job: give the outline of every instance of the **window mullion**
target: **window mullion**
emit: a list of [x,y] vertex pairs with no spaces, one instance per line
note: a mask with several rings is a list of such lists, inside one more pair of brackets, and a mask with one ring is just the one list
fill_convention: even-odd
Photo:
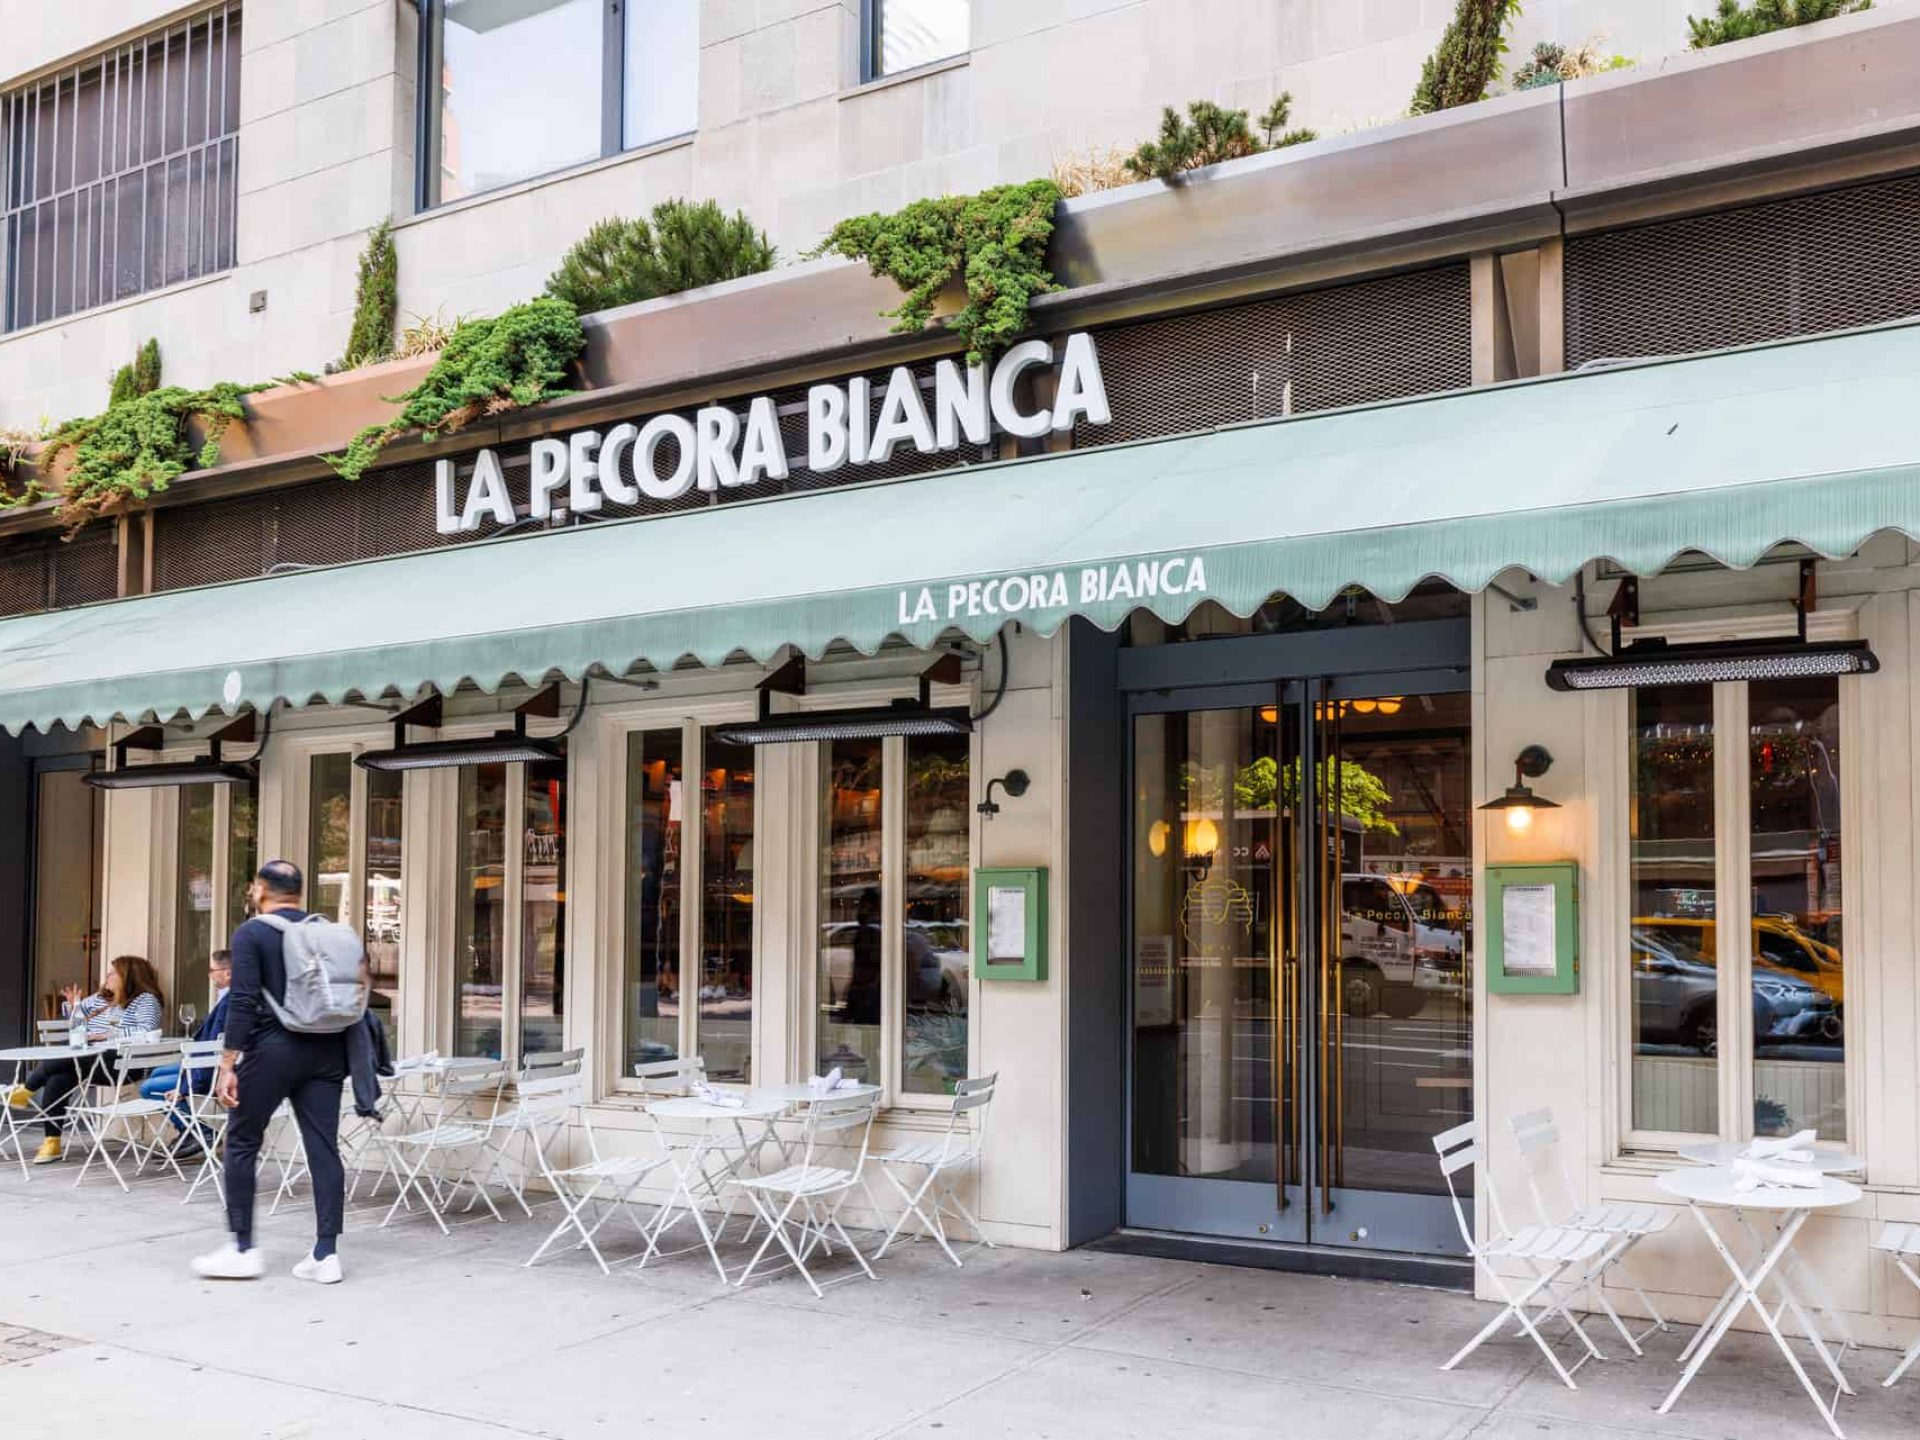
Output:
[[229,913],[229,884],[231,849],[231,807],[233,786],[216,784],[213,788],[214,801],[212,821],[211,870],[211,930],[216,947],[225,945],[228,937],[222,935],[225,918]]
[[890,1103],[897,1101],[903,1090],[904,1074],[903,1050],[905,1006],[903,881],[905,866],[906,772],[904,737],[894,736],[883,741],[882,830],[882,1024],[881,1047],[883,1084]]
[[1716,940],[1720,1034],[1718,1074],[1722,1138],[1742,1141],[1753,1134],[1753,1043],[1752,958],[1748,691],[1745,682],[1715,685],[1715,718]]
[[625,60],[625,26],[621,0],[606,0],[603,18],[602,79],[602,118],[601,151],[603,158],[619,154],[623,147]]
[[348,922],[365,937],[368,920],[366,909],[366,847],[369,828],[367,771],[357,765],[350,765],[347,903]]
[[517,1065],[521,1045],[520,1020],[521,1015],[525,856],[525,765],[517,762],[505,766],[507,787],[503,842],[503,878],[505,890],[502,967],[501,1059],[509,1065]]
[[700,724],[690,719],[682,723],[681,911],[679,1047],[684,1058],[699,1055],[698,1021],[704,884],[704,815],[703,792],[704,761],[703,736]]

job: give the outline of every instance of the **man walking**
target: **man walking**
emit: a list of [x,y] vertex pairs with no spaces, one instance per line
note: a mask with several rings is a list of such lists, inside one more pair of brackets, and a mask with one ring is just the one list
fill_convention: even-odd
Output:
[[311,1179],[316,1216],[316,1242],[310,1254],[294,1265],[293,1276],[325,1285],[344,1278],[336,1248],[344,1206],[344,1175],[336,1142],[343,1085],[349,1068],[345,1033],[302,1033],[289,1030],[280,1020],[287,997],[284,926],[304,921],[302,872],[292,863],[273,859],[260,868],[248,894],[256,913],[234,932],[224,1051],[215,1083],[215,1097],[230,1110],[223,1167],[230,1242],[193,1262],[194,1273],[205,1278],[256,1279],[264,1273],[265,1261],[253,1235],[257,1159],[268,1123],[282,1101],[290,1103],[299,1130]]

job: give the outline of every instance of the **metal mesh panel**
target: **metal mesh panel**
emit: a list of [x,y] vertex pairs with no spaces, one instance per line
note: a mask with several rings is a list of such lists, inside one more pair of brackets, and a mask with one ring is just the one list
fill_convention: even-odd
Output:
[[1464,387],[1471,383],[1470,270],[1462,263],[1369,280],[1239,306],[1115,327],[1097,337],[1114,423],[1076,427],[1076,445],[1107,444]]
[[0,614],[11,615],[33,612],[46,608],[49,598],[49,551],[45,542],[37,540],[15,540],[0,551]]
[[118,592],[118,571],[119,549],[115,528],[108,526],[97,526],[66,542],[52,541],[49,545],[52,580],[52,606],[62,608],[114,598]]
[[1671,354],[1759,342],[1877,323],[1920,313],[1920,176],[1903,178],[1567,240],[1564,273],[1567,364],[1572,368],[1603,359]]
[[257,576],[271,564],[269,533],[274,503],[272,496],[245,496],[239,498],[160,510],[154,515],[154,589],[169,590]]

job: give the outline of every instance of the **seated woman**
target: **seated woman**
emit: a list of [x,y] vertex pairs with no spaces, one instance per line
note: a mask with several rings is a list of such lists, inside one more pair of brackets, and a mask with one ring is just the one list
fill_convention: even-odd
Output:
[[[111,962],[100,990],[84,997],[78,985],[66,989],[64,1013],[77,1025],[84,1023],[91,1043],[157,1030],[162,1024],[164,1005],[155,971],[146,958],[120,955]],[[8,1104],[19,1108],[36,1107],[42,1118],[44,1139],[33,1164],[49,1164],[63,1157],[63,1133],[68,1107],[81,1078],[81,1060],[61,1058],[41,1063],[28,1073],[8,1097]]]

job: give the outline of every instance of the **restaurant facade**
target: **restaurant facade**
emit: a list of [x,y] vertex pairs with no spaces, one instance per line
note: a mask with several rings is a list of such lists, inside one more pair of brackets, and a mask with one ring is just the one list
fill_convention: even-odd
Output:
[[[1528,1194],[1509,1119],[1550,1106],[1583,1196],[1658,1202],[1652,1178],[1688,1139],[1815,1132],[1866,1156],[1866,1199],[1807,1228],[1859,1338],[1910,1341],[1915,1300],[1866,1242],[1875,1223],[1920,1218],[1920,960],[1916,960],[1920,601],[1920,104],[1920,21],[1874,12],[1798,35],[1523,94],[1065,203],[1034,335],[971,371],[941,334],[891,335],[888,283],[826,260],[590,318],[580,392],[428,444],[411,441],[353,485],[318,462],[424,368],[413,361],[260,393],[214,469],[64,544],[24,512],[0,539],[0,801],[10,819],[0,1025],[11,1033],[115,953],[153,956],[175,1001],[196,999],[260,858],[299,862],[314,906],[362,928],[395,1049],[508,1058],[584,1046],[602,1142],[646,1145],[634,1065],[698,1054],[717,1084],[779,1084],[836,1069],[883,1085],[887,1138],[932,1131],[957,1079],[999,1075],[974,1207],[996,1243],[1047,1248],[1088,1244],[1468,1284],[1432,1137],[1477,1119],[1490,1157],[1476,1223]],[[1670,1317],[1699,1319],[1719,1290],[1711,1253],[1680,1225],[1636,1251],[1632,1272]],[[1741,96],[1804,96],[1757,118]]]

